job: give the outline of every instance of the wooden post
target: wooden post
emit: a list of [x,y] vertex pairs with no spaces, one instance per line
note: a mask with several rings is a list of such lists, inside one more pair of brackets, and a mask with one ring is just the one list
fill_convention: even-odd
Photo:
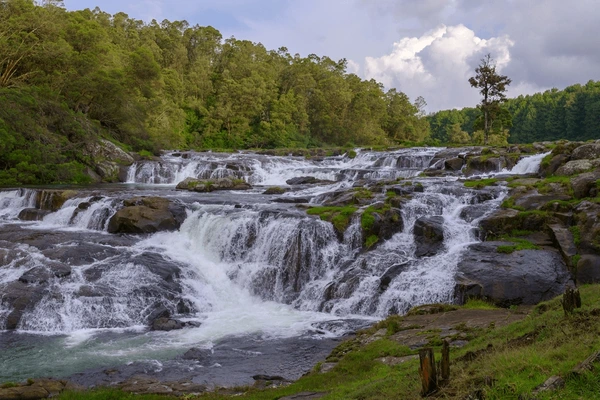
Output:
[[450,370],[449,347],[449,343],[447,339],[446,338],[443,342],[442,350],[441,369],[441,379],[444,381],[448,381],[450,376]]
[[576,288],[572,288],[568,287],[563,295],[562,304],[565,315],[571,314],[575,308],[581,308],[581,298],[579,290]]
[[425,397],[437,391],[438,386],[437,383],[437,377],[435,364],[434,353],[432,348],[424,348],[419,351],[420,366],[419,371],[422,383],[422,388],[421,395]]

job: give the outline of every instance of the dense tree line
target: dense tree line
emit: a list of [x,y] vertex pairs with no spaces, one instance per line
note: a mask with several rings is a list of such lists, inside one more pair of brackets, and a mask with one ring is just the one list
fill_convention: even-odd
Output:
[[[590,81],[584,85],[572,85],[563,90],[553,89],[541,93],[509,99],[502,106],[503,116],[496,121],[493,127],[492,143],[500,143],[506,140],[510,143],[531,143],[537,141],[550,141],[564,139],[574,141],[600,138],[600,81]],[[461,110],[443,110],[428,116],[431,137],[441,143],[477,143],[481,141],[481,111],[475,108],[465,108]],[[510,127],[510,135],[505,131]]]
[[346,60],[335,61],[327,57],[290,55],[287,49],[267,50],[261,44],[233,38],[224,39],[219,31],[211,27],[191,26],[185,21],[142,22],[122,13],[111,15],[100,10],[66,11],[61,1],[46,0],[40,5],[31,0],[0,0],[0,171],[29,169],[31,174],[15,180],[24,183],[53,181],[61,177],[45,177],[32,165],[41,163],[46,165],[86,163],[78,149],[99,135],[124,144],[134,150],[155,151],[170,148],[261,148],[339,145],[391,144],[401,141],[423,142],[429,132],[420,101],[412,103],[405,94],[393,89],[385,92],[382,85],[373,80],[363,80],[347,71]]

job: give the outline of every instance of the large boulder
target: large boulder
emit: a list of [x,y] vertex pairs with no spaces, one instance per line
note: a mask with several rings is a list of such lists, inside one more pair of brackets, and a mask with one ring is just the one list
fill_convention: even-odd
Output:
[[285,182],[289,185],[295,185],[316,184],[326,184],[335,183],[332,181],[319,179],[312,176],[304,176],[300,177],[297,177],[289,179]]
[[35,208],[46,211],[54,212],[60,209],[64,204],[68,200],[78,195],[77,191],[71,190],[48,190],[44,189],[36,192],[35,203]]
[[[104,181],[113,182],[118,182],[121,174],[121,167],[131,165],[135,161],[132,156],[108,140],[101,139],[99,142],[90,142],[84,150],[85,152],[90,158],[94,167],[94,172],[98,174]],[[95,179],[92,174],[92,179]]]
[[516,251],[510,254],[498,253],[497,246],[510,244],[505,242],[484,242],[470,245],[457,267],[457,289],[456,294],[459,301],[463,302],[470,297],[485,298],[500,306],[505,307],[522,304],[531,305],[550,299],[564,292],[565,287],[572,282],[566,266],[561,257],[557,252],[549,250],[526,250]]
[[444,246],[444,218],[441,216],[432,216],[430,217],[422,217],[416,220],[415,222],[413,231],[416,245],[415,256],[417,257],[430,256],[437,254]]
[[571,160],[579,160],[586,159],[590,160],[600,158],[600,144],[598,141],[590,144],[585,144],[574,149],[571,156]]
[[597,182],[600,181],[600,169],[594,170],[596,171],[581,174],[572,178],[571,184],[573,191],[573,197],[579,199],[587,197],[594,197],[598,195],[598,189]]
[[33,309],[36,304],[41,300],[47,290],[47,285],[28,284],[20,281],[14,281],[4,285],[0,285],[0,293],[2,293],[0,304],[3,308],[10,310],[5,320],[5,327],[0,326],[0,329],[5,329],[12,330],[17,328],[24,313]]
[[600,166],[600,159],[589,160],[587,159],[580,160],[573,160],[568,162],[556,170],[556,175],[569,176],[586,172],[592,169]]
[[175,230],[179,228],[185,217],[185,212],[182,206],[174,204],[167,199],[156,197],[143,197],[139,198],[135,198],[124,201],[125,207],[119,210],[109,221],[108,228],[108,233],[152,233],[165,230]]
[[574,217],[580,236],[578,246],[581,254],[600,254],[600,204],[595,203],[588,201],[583,201],[573,209]]
[[252,186],[243,180],[229,177],[221,178],[215,180],[202,180],[194,178],[187,178],[177,184],[176,188],[180,190],[186,190],[198,192],[209,192],[223,190],[247,190],[252,188]]

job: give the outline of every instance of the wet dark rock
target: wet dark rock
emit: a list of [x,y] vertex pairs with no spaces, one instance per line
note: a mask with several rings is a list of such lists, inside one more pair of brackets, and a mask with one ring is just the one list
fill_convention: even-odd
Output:
[[46,215],[50,213],[50,211],[48,210],[41,210],[34,208],[28,208],[24,209],[19,213],[18,218],[25,221],[38,221],[43,220],[43,219]]
[[510,254],[498,253],[497,246],[511,244],[506,242],[484,242],[470,245],[457,267],[458,272],[457,279],[457,298],[464,300],[469,297],[485,298],[502,307],[524,304],[536,304],[542,301],[548,300],[562,293],[567,285],[572,283],[568,270],[560,255],[556,251],[546,250],[528,250],[516,251]]
[[398,264],[393,265],[387,269],[380,279],[379,288],[379,292],[382,293],[388,288],[390,283],[399,275],[407,269],[411,265],[408,263],[404,263]]
[[68,277],[71,273],[71,267],[66,265],[55,263],[53,263],[46,266],[41,266],[35,267],[29,270],[22,275],[19,279],[20,282],[28,284],[46,284],[51,279],[55,277],[58,278]]
[[166,318],[158,318],[151,323],[151,329],[155,331],[167,331],[183,329],[187,325],[181,321],[176,319]]
[[547,223],[550,222],[551,217],[543,213],[523,213],[513,209],[499,209],[491,215],[482,219],[480,222],[481,233],[484,238],[492,236],[497,237],[505,234],[509,234],[514,230],[543,231]]
[[468,222],[471,222],[475,220],[484,216],[487,211],[487,207],[483,205],[476,204],[474,205],[467,206],[462,209],[460,213],[460,218]]
[[297,177],[289,179],[285,182],[289,185],[295,185],[316,184],[328,184],[335,183],[332,181],[319,179],[315,177],[311,176],[304,176],[302,177]]
[[446,159],[444,162],[444,167],[446,170],[457,171],[461,171],[462,167],[463,167],[465,162],[463,158],[455,157],[456,158]]
[[139,197],[124,201],[125,207],[119,210],[109,221],[108,228],[108,233],[152,233],[165,230],[175,230],[179,228],[182,222],[185,211],[182,206],[172,203],[167,199],[156,197]]
[[241,179],[236,179],[229,177],[225,177],[214,180],[204,180],[193,178],[187,178],[183,181],[177,184],[176,188],[180,190],[187,190],[197,192],[209,192],[225,190],[247,190],[252,188],[251,185]]
[[182,355],[182,359],[189,360],[195,360],[203,362],[210,362],[212,357],[213,353],[210,349],[205,349],[194,347],[188,350]]
[[15,281],[4,285],[0,285],[0,293],[2,293],[2,304],[12,310],[5,319],[5,329],[11,330],[17,328],[22,316],[25,312],[34,308],[37,303],[41,300],[46,290],[45,286],[39,285],[31,285],[31,286],[19,281]]
[[415,255],[417,257],[430,256],[437,254],[444,246],[444,227],[443,229],[444,219],[442,216],[434,216],[430,217],[422,217],[416,220],[415,223],[413,232],[414,232],[416,246]]
[[42,251],[45,257],[75,266],[87,265],[120,254],[119,250],[113,247],[90,243],[75,242],[70,245],[51,247]]
[[276,198],[270,201],[272,201],[278,203],[300,204],[309,203],[311,199],[311,197],[279,197],[281,198]]
[[571,196],[565,195],[561,195],[557,194],[551,195],[528,194],[515,199],[515,206],[521,207],[526,210],[539,210],[543,208],[546,204],[552,201],[567,201],[571,199]]
[[478,157],[473,157],[468,159],[466,168],[464,172],[466,176],[485,173],[498,172],[507,167],[507,163],[505,158],[500,156],[496,157],[480,156]]
[[36,192],[35,208],[47,211],[54,212],[60,209],[64,204],[68,200],[78,195],[77,191],[71,190],[62,190],[44,189]]

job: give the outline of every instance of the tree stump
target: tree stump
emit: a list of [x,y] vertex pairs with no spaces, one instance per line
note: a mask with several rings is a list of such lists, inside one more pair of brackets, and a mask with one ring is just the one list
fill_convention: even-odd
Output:
[[449,380],[450,374],[450,367],[449,348],[449,344],[448,340],[444,340],[443,343],[442,349],[441,370],[441,380],[446,382]]
[[434,353],[432,348],[424,348],[419,351],[420,366],[419,371],[422,384],[421,396],[425,397],[437,391],[438,387],[436,370],[435,363]]
[[565,315],[572,314],[575,308],[581,308],[581,298],[579,290],[576,288],[572,288],[568,287],[563,295],[562,304]]

